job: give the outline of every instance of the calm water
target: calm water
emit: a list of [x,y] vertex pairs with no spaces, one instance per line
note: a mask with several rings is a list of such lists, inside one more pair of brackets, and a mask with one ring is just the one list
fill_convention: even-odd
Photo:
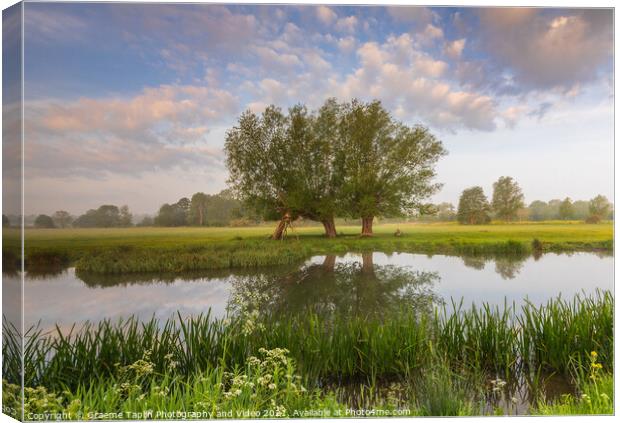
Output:
[[[171,317],[178,311],[185,316],[203,313],[210,309],[215,316],[224,316],[231,299],[259,294],[267,312],[303,312],[309,309],[343,313],[383,314],[396,307],[421,307],[463,299],[464,305],[484,302],[503,305],[505,300],[521,305],[525,298],[539,304],[559,295],[568,298],[580,292],[591,293],[598,289],[613,290],[613,256],[587,253],[566,255],[546,254],[541,257],[488,259],[435,255],[373,253],[369,254],[347,254],[343,256],[317,256],[300,265],[238,272],[223,271],[178,275],[135,275],[109,276],[76,274],[75,269],[58,270],[54,274],[30,275],[26,277],[24,307],[26,328],[40,321],[42,328],[51,328],[57,324],[62,328],[86,321],[96,322],[105,318],[116,319],[134,314],[143,319]],[[16,284],[18,279],[5,277],[5,284]]]

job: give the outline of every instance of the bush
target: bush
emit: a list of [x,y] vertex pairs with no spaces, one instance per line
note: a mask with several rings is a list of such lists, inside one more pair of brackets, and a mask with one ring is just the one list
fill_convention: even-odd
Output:
[[600,223],[601,219],[600,216],[596,215],[590,215],[585,219],[585,223],[591,224],[595,224]]

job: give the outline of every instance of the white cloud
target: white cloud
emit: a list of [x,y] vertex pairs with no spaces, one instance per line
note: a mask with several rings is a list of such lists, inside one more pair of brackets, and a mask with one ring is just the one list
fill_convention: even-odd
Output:
[[254,48],[256,53],[261,60],[264,67],[268,69],[271,68],[282,68],[290,70],[295,67],[303,64],[297,55],[289,53],[280,53],[271,48],[262,46],[258,46]]
[[338,48],[344,53],[351,53],[355,48],[357,44],[357,42],[355,38],[351,36],[346,36],[348,37],[340,38],[338,41]]
[[424,31],[416,33],[416,38],[420,44],[424,46],[428,46],[432,45],[436,41],[442,39],[444,35],[443,30],[439,27],[435,26],[432,24],[427,24]]
[[319,20],[323,23],[327,25],[328,25],[334,22],[337,18],[337,14],[330,8],[326,6],[321,5],[317,7],[316,8],[316,15]]
[[444,46],[444,54],[449,57],[455,60],[460,58],[464,49],[466,42],[465,37],[460,39],[448,42]]
[[211,87],[184,85],[163,85],[158,87],[146,88],[136,96],[125,98],[83,98],[73,101],[51,100],[31,101],[26,104],[25,132],[27,139],[25,154],[30,172],[33,176],[59,177],[68,174],[99,178],[109,172],[136,175],[146,171],[204,164],[215,165],[221,161],[221,151],[205,142],[211,125],[220,123],[238,110],[237,99],[227,91]]
[[337,30],[341,32],[354,33],[356,29],[358,24],[358,20],[356,16],[351,16],[347,17],[338,19],[335,26]]
[[447,69],[447,64],[417,49],[411,36],[404,34],[398,37],[391,37],[383,44],[372,42],[365,43],[356,50],[360,60],[360,66],[342,79],[337,77],[331,79],[328,92],[337,93],[338,97],[348,100],[354,97],[365,99],[378,98],[388,107],[407,120],[416,119],[437,127],[453,130],[459,128],[465,128],[483,130],[493,130],[496,126],[496,120],[499,116],[496,103],[491,97],[474,92],[457,89],[448,81],[442,79]]

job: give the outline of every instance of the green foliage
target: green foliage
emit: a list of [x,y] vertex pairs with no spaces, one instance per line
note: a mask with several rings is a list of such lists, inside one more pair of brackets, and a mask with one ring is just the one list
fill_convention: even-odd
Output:
[[457,215],[458,222],[462,224],[485,224],[490,222],[490,207],[481,187],[473,187],[463,191],[460,197]]
[[[226,142],[227,164],[235,191],[251,209],[263,216],[271,218],[289,213],[294,220],[298,215],[315,221],[332,222],[335,215],[347,215],[355,218],[364,217],[402,215],[422,206],[421,201],[436,191],[440,185],[431,183],[434,176],[434,164],[445,152],[441,143],[426,128],[419,126],[410,128],[394,120],[378,101],[363,103],[355,100],[350,103],[339,104],[331,98],[316,112],[309,112],[302,104],[292,107],[286,116],[279,108],[269,106],[260,117],[247,111],[240,118],[237,126],[228,131]],[[334,236],[336,230],[326,226],[326,234]]]
[[493,190],[492,207],[495,214],[500,220],[511,221],[517,217],[517,213],[524,205],[523,201],[524,197],[519,185],[510,177],[503,177],[498,178],[498,181],[493,184]]
[[337,166],[342,169],[342,174],[345,178],[341,197],[344,203],[344,210],[350,217],[397,216],[409,214],[423,206],[422,200],[426,199],[440,188],[440,184],[432,183],[435,174],[434,165],[446,152],[441,142],[432,135],[427,128],[420,126],[408,127],[394,120],[378,101],[364,103],[355,101],[343,106],[344,111],[339,127],[339,139],[337,157]]
[[602,370],[604,366],[600,363],[597,351],[592,350],[586,368],[577,374],[577,385],[578,391],[577,395],[567,394],[563,395],[560,400],[553,401],[549,404],[544,401],[539,401],[538,406],[534,411],[535,414],[552,415],[587,415],[592,414],[601,415],[614,413],[614,406],[613,402],[614,394],[614,380],[612,372],[605,372]]
[[[269,226],[221,228],[58,229],[54,231],[27,229],[25,251],[26,265],[47,258],[53,263],[71,263],[99,273],[116,273],[124,269],[139,269],[144,272],[159,272],[198,269],[228,268],[232,266],[266,266],[272,264],[290,263],[292,257],[301,260],[320,254],[373,251],[442,254],[485,254],[530,252],[532,239],[537,238],[543,243],[543,251],[585,251],[600,250],[611,251],[613,247],[613,226],[609,223],[594,226],[574,223],[546,222],[540,223],[496,224],[482,226],[449,224],[383,224],[376,226],[374,239],[358,237],[359,228],[355,226],[341,226],[341,236],[337,242],[321,237],[322,227],[296,227],[295,232],[300,238],[292,237],[280,243],[272,243],[267,239],[272,230]],[[18,230],[6,229],[3,241],[3,262],[11,267],[19,266],[21,246]],[[400,238],[393,237],[397,228],[403,232]]]
[[[45,334],[35,330],[27,331],[24,361],[26,368],[25,408],[27,412],[66,411],[87,413],[92,411],[191,410],[274,410],[272,417],[292,416],[291,411],[325,407],[331,410],[352,406],[337,390],[332,392],[333,380],[360,387],[360,405],[387,407],[408,406],[414,415],[461,415],[484,414],[483,402],[543,369],[576,378],[580,392],[577,400],[568,397],[559,404],[538,403],[539,413],[610,413],[613,381],[613,295],[608,291],[591,297],[576,296],[572,301],[557,298],[542,306],[524,305],[519,311],[507,305],[502,309],[485,305],[465,310],[456,305],[432,315],[405,308],[382,319],[362,315],[342,316],[336,313],[306,313],[277,318],[253,311],[263,298],[239,311],[232,311],[226,319],[213,319],[208,315],[159,321],[140,322],[135,319],[113,323],[106,321],[74,330],[68,335],[61,332]],[[22,359],[9,346],[21,344],[18,330],[4,321],[3,390],[5,407],[20,409],[20,373],[12,374],[11,367],[17,368]],[[393,384],[386,400],[377,400],[372,393],[378,380],[401,381],[404,385]],[[541,336],[540,327],[551,327]],[[487,386],[491,377],[492,393]]]
[[[599,195],[590,200],[589,206],[589,217],[595,218],[593,220],[599,221],[608,218],[609,213],[611,208],[611,205],[606,197],[601,195]],[[595,221],[590,223],[596,223]]]
[[34,222],[34,226],[37,228],[54,228],[56,227],[54,223],[54,222],[50,216],[41,214],[37,216]]
[[111,205],[103,205],[96,209],[89,210],[84,214],[78,217],[73,223],[73,227],[86,228],[102,228],[125,227],[131,226],[131,215],[127,206],[123,206],[119,209],[117,206]]
[[176,204],[163,204],[160,208],[157,215],[154,220],[154,224],[158,226],[164,226],[168,227],[183,226],[187,225],[187,214],[188,210],[187,203],[183,200],[187,200],[186,198],[182,198]]
[[572,301],[562,300],[551,300],[547,304],[538,307],[531,305],[525,307],[520,323],[523,328],[522,350],[521,355],[524,359],[524,364],[532,368],[542,367],[569,374],[572,369],[573,362],[588,362],[590,351],[597,351],[602,361],[609,365],[613,364],[613,299],[610,292],[598,292],[596,296],[592,297],[575,296]]

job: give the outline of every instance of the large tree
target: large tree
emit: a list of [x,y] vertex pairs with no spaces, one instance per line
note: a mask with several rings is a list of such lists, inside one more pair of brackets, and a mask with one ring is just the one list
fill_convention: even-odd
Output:
[[463,191],[460,197],[457,214],[457,219],[460,224],[484,224],[490,222],[490,206],[482,188],[478,186],[476,186]]
[[190,200],[184,196],[177,203],[171,204],[166,203],[161,206],[154,220],[155,225],[160,226],[170,227],[183,226],[187,225],[188,215]]
[[247,111],[240,118],[237,126],[228,131],[226,139],[227,164],[230,172],[230,182],[238,196],[243,200],[247,207],[265,218],[277,218],[281,220],[272,236],[275,240],[280,239],[287,223],[301,216],[324,224],[326,237],[336,237],[334,218],[337,211],[338,185],[342,179],[336,176],[334,163],[339,105],[333,100],[328,100],[318,112],[310,113],[304,106],[298,105],[291,108],[286,116],[278,107],[270,106],[259,116]]
[[279,108],[269,105],[260,116],[248,110],[241,115],[236,126],[227,131],[225,145],[229,175],[229,181],[232,185],[236,195],[252,210],[264,219],[279,219],[280,221],[272,236],[273,239],[281,239],[288,221],[296,219],[299,215],[299,210],[295,210],[289,195],[295,185],[293,168],[298,165],[300,158],[289,156],[287,130],[289,121]]
[[191,198],[190,204],[189,219],[190,223],[197,225],[202,226],[206,224],[207,205],[208,204],[209,196],[201,192],[196,192]]
[[498,218],[503,220],[510,221],[516,218],[518,210],[524,206],[524,196],[518,184],[511,177],[503,176],[498,179],[498,181],[493,184],[493,189],[492,208]]
[[408,127],[394,120],[378,101],[364,103],[355,100],[343,106],[342,116],[340,120],[337,157],[338,174],[343,176],[342,195],[343,209],[350,217],[362,219],[362,236],[372,236],[372,224],[375,216],[399,216],[411,214],[426,207],[423,201],[439,189],[441,184],[431,182],[435,175],[434,166],[438,159],[446,153],[441,143],[423,126]]
[[293,206],[305,218],[321,222],[323,224],[326,236],[331,238],[336,236],[336,229],[334,219],[341,205],[339,201],[340,189],[343,178],[335,164],[337,141],[337,128],[341,106],[333,99],[328,99],[316,113],[309,113],[305,106],[297,105],[289,110],[289,127],[287,132],[291,156],[300,158],[293,170],[297,173],[292,179],[294,187],[290,194],[290,199]]

